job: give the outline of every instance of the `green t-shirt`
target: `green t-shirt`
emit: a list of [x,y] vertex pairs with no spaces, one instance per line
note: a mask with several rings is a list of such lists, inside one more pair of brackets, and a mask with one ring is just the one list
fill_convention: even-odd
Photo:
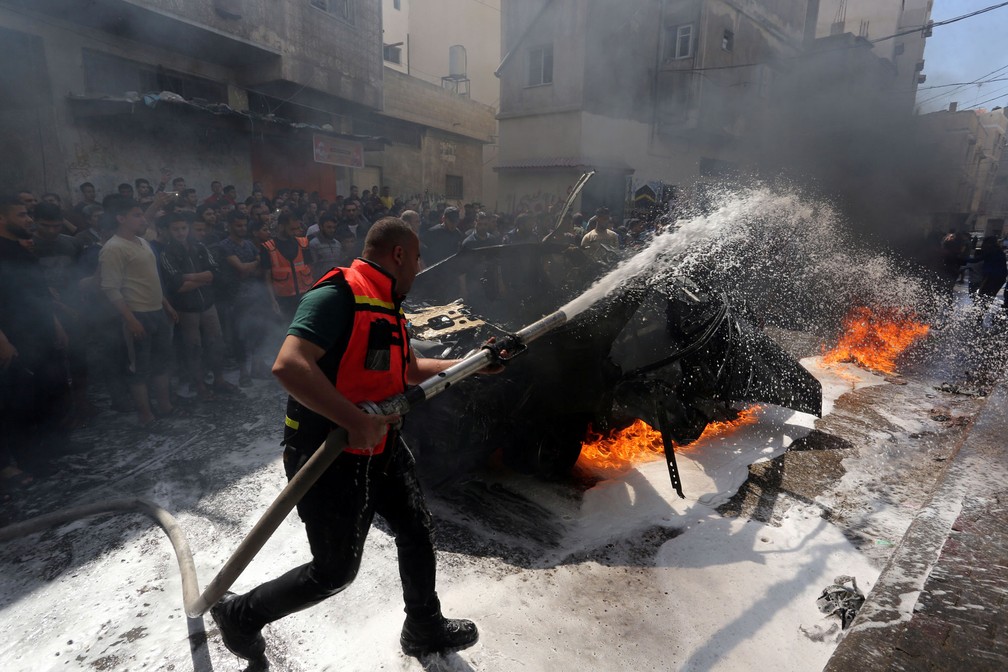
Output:
[[307,292],[301,299],[292,322],[287,333],[306,340],[328,351],[338,343],[346,343],[349,333],[353,326],[354,312],[353,296],[349,287],[345,282],[335,282]]

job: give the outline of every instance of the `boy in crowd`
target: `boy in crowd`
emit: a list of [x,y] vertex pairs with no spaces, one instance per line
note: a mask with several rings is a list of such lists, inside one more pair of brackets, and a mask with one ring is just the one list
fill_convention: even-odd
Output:
[[[202,399],[212,398],[213,393],[230,394],[237,390],[225,380],[223,374],[223,348],[221,327],[212,284],[219,271],[216,261],[205,245],[190,233],[191,214],[182,210],[165,215],[163,226],[168,230],[169,242],[161,258],[161,272],[169,300],[178,312],[178,321],[181,332],[186,371],[197,396]],[[204,353],[207,365],[213,375],[213,392],[205,384]]]
[[172,353],[172,329],[179,316],[163,295],[154,254],[149,243],[142,237],[147,227],[142,208],[133,200],[117,197],[106,199],[106,210],[115,220],[116,232],[103,246],[99,256],[100,286],[121,317],[127,352],[130,389],[140,425],[147,426],[155,420],[148,388],[152,393],[159,412],[164,417],[174,412],[169,393],[169,365]]
[[253,355],[261,344],[266,318],[262,311],[265,301],[265,288],[262,282],[258,245],[248,238],[248,218],[236,210],[228,216],[228,236],[217,245],[218,257],[221,261],[221,279],[219,297],[219,309],[231,347],[232,354],[239,364],[239,386],[246,387],[251,385]]

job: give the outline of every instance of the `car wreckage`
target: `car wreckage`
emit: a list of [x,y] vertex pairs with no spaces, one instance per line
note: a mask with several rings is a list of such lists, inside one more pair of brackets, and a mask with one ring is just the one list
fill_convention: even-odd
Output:
[[[786,352],[746,320],[724,294],[694,278],[664,273],[639,275],[541,339],[496,376],[479,376],[445,391],[439,402],[414,409],[402,430],[407,443],[421,455],[421,475],[434,483],[473,468],[499,450],[506,464],[521,471],[556,477],[571,471],[590,427],[600,430],[621,429],[639,418],[661,432],[673,487],[683,497],[673,447],[695,441],[710,422],[731,417],[737,404],[769,403],[820,416],[822,395],[820,383]],[[609,267],[588,256],[583,250],[561,244],[546,243],[499,246],[462,251],[418,274],[406,305],[414,347],[423,357],[462,358],[492,337],[502,340],[520,326],[552,311],[582,293]]]

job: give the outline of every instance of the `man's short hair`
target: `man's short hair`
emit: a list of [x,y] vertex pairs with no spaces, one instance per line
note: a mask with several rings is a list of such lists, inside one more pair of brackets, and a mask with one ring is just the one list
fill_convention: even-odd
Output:
[[229,212],[227,216],[227,222],[229,225],[234,222],[239,220],[248,221],[249,219],[249,213],[243,213],[237,209]]
[[444,219],[449,220],[454,222],[458,222],[460,217],[458,207],[450,206],[445,209],[443,215]]
[[601,215],[609,216],[610,212],[607,206],[601,206],[596,209],[595,214],[597,216],[603,216]]
[[125,215],[135,208],[140,208],[139,204],[134,199],[118,195],[112,195],[103,199],[103,208],[114,218],[123,215]]
[[287,225],[293,221],[300,221],[300,218],[289,212],[283,212],[278,216],[277,223],[278,227],[283,227]]
[[172,184],[174,185],[185,182],[185,178],[181,177],[177,177],[172,180]]
[[268,228],[267,223],[260,220],[259,218],[249,220],[248,231],[250,234],[254,234],[264,228]]
[[363,253],[365,257],[373,257],[391,253],[397,245],[404,247],[417,238],[412,228],[399,217],[386,217],[377,221],[369,230],[365,239]]
[[157,223],[157,227],[165,229],[169,228],[172,223],[179,221],[183,221],[190,225],[193,223],[194,219],[193,214],[184,210],[177,210],[172,212],[167,213],[160,217]]
[[138,178],[134,180],[134,185],[137,189],[142,184],[146,184],[147,186],[151,186],[150,181],[145,178]]
[[6,215],[13,209],[17,207],[24,207],[24,205],[18,197],[18,192],[12,193],[4,193],[0,194],[0,214]]
[[60,207],[56,205],[46,202],[41,202],[35,206],[34,219],[36,220],[55,221],[62,221],[63,217]]
[[320,215],[318,222],[320,228],[327,222],[334,222],[338,221],[335,215],[329,212],[326,212]]
[[127,190],[131,191],[133,190],[133,186],[128,183],[125,183],[125,182],[118,185],[117,190]]
[[83,192],[84,189],[88,187],[94,189],[94,184],[89,182],[85,182],[81,184],[80,183],[79,190]]
[[230,191],[232,191],[236,192],[236,187],[233,185],[228,185],[223,187],[223,192],[226,193]]
[[89,219],[96,214],[104,214],[104,209],[100,205],[94,204],[86,206],[82,209],[82,213],[85,218]]
[[51,197],[56,199],[57,201],[62,202],[60,195],[54,192],[47,192],[40,195],[40,200],[44,200]]

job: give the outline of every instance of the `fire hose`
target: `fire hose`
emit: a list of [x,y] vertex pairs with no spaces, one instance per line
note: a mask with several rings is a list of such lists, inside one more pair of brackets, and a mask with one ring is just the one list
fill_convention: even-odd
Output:
[[[178,522],[168,511],[148,500],[137,498],[117,499],[66,509],[0,528],[0,542],[22,537],[73,521],[107,513],[140,513],[154,520],[166,532],[175,552],[181,577],[184,609],[189,618],[199,618],[217,602],[233,584],[299,501],[347,446],[347,435],[345,429],[337,427],[288,483],[201,594],[195,564],[188,541]],[[506,363],[527,349],[527,344],[567,322],[569,317],[561,309],[512,334],[482,347],[443,371],[410,388],[405,392],[378,402],[366,402],[360,405],[365,412],[378,415],[404,415],[417,405],[446,390],[456,383],[493,364]]]

